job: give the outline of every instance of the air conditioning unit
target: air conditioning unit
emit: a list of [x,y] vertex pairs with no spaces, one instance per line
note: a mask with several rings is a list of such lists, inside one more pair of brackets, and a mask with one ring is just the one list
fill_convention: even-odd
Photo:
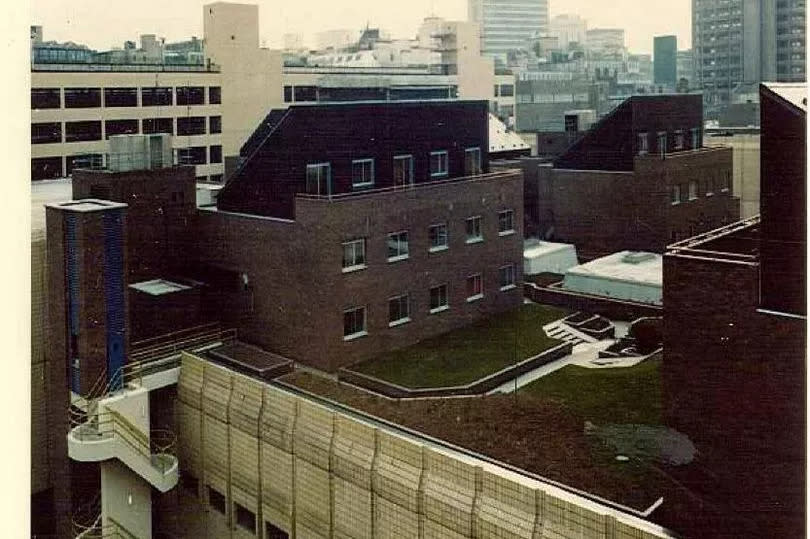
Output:
[[117,135],[109,137],[109,149],[108,168],[113,171],[122,172],[136,170],[149,170],[169,167],[173,165],[173,155],[171,141],[171,135],[165,134],[146,134],[144,135]]

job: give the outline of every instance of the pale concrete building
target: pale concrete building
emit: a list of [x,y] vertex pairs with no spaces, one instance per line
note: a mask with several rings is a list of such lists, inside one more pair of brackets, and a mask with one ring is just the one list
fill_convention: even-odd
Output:
[[356,41],[358,36],[356,32],[346,29],[335,29],[331,30],[323,31],[315,33],[315,46],[317,50],[336,49],[343,48],[350,45]]
[[551,19],[549,33],[557,37],[559,41],[559,47],[564,50],[568,50],[570,43],[577,43],[583,47],[586,43],[587,21],[578,15],[572,14],[562,14],[556,16]]
[[625,45],[625,33],[624,29],[614,28],[591,28],[586,31],[586,44],[588,52],[605,54],[606,53],[614,53],[624,51]]
[[505,64],[508,51],[523,49],[527,40],[537,33],[547,33],[549,29],[549,19],[548,0],[468,0],[468,20],[480,24],[481,42],[481,49],[483,54]]
[[733,195],[740,198],[740,217],[745,220],[760,213],[760,133],[758,128],[722,129],[715,132],[708,131],[703,143],[708,147],[731,147],[733,151]]

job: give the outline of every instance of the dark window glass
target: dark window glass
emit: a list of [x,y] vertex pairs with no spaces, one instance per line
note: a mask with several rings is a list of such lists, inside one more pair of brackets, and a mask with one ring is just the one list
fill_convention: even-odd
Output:
[[235,504],[236,512],[236,521],[237,525],[248,530],[252,534],[256,534],[256,518],[254,513],[239,504]]
[[35,123],[31,124],[31,144],[58,143],[62,142],[62,131],[60,122],[49,122],[45,123]]
[[209,486],[208,491],[209,505],[218,512],[224,515],[226,514],[226,505],[225,496],[213,488]]
[[287,533],[281,529],[269,522],[266,522],[265,537],[267,539],[288,539],[289,537]]
[[178,149],[178,162],[182,165],[189,165],[187,164],[199,165],[207,163],[206,154],[206,146],[200,146],[198,147],[194,147]]
[[128,120],[109,120],[105,121],[105,136],[108,140],[110,136],[126,134],[138,134],[138,120]]
[[288,86],[284,86],[284,102],[287,103],[292,102],[293,98],[293,93],[292,86],[286,85]]
[[317,101],[317,90],[315,86],[295,86],[293,89],[294,97],[294,101],[296,102]]
[[174,131],[173,126],[173,118],[152,118],[143,120],[142,132],[145,134],[155,134],[162,133],[173,134]]
[[142,106],[171,106],[173,103],[173,98],[172,94],[173,90],[171,87],[155,87],[151,88],[141,88],[141,102]]
[[177,135],[198,135],[205,134],[206,130],[206,117],[177,117]]
[[214,134],[221,133],[221,116],[210,116],[209,119],[209,133]]
[[210,156],[210,163],[222,163],[222,145],[212,145],[209,150]]
[[514,85],[510,84],[504,84],[500,85],[500,96],[514,96]]
[[47,158],[37,158],[31,159],[31,181],[53,179],[62,177],[62,157],[49,157]]
[[205,97],[204,87],[176,87],[176,103],[178,106],[183,105],[203,105]]
[[137,88],[104,88],[104,107],[133,107],[137,106]]
[[65,108],[96,108],[101,106],[101,88],[65,88]]
[[49,109],[60,108],[60,88],[31,88],[31,109]]
[[213,174],[209,176],[209,181],[217,183],[221,183],[223,179],[223,175],[221,174]]
[[[69,177],[74,169],[98,169],[102,168],[103,162],[103,158],[102,154],[79,154],[66,157],[66,175]],[[91,189],[91,198],[109,199],[110,197],[109,192],[105,195],[98,193],[94,193],[92,189],[99,186],[94,186]]]
[[221,104],[221,87],[217,86],[213,86],[208,88],[209,97],[208,104]]
[[101,121],[79,121],[75,122],[66,122],[65,127],[65,142],[91,141],[102,140],[102,135]]

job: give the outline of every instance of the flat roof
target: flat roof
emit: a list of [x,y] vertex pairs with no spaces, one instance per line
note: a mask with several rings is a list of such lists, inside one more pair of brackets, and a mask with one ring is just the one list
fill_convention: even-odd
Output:
[[548,242],[540,240],[529,240],[524,243],[524,258],[533,258],[561,251],[573,249],[575,246],[571,244]]
[[73,200],[65,202],[50,203],[45,205],[48,208],[52,208],[65,211],[85,213],[99,211],[103,211],[113,209],[119,209],[128,208],[127,204],[97,199],[83,199],[79,200]]
[[270,379],[283,374],[287,374],[292,369],[292,360],[282,356],[239,341],[223,345],[207,350],[203,355],[209,359],[254,376],[264,379]]
[[162,279],[155,279],[153,280],[145,281],[128,285],[129,287],[153,296],[159,296],[181,291],[190,289],[192,287]]
[[662,287],[663,271],[663,259],[661,255],[654,253],[630,251],[621,251],[569,269],[566,274],[597,278]]
[[45,209],[46,205],[52,204],[72,199],[72,180],[68,178],[64,179],[36,181],[31,182],[31,227],[32,233],[40,232],[45,230],[46,222],[46,213]]

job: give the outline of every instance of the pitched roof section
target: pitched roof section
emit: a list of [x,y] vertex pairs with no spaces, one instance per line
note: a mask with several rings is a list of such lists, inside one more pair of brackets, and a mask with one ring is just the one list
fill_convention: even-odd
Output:
[[805,113],[807,110],[807,105],[808,91],[806,83],[763,83],[762,86],[781,99],[795,108]]

